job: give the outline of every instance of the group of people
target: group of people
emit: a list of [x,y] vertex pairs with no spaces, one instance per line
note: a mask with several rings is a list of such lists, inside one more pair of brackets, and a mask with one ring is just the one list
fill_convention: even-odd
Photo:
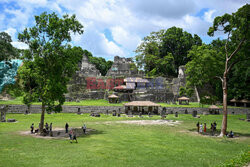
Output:
[[[73,131],[72,127],[69,132],[68,131],[69,125],[67,122],[65,125],[65,133],[70,133],[69,134],[69,137],[71,144],[75,139],[76,143],[78,143],[76,133],[74,129]],[[86,129],[87,129],[85,124],[83,124],[82,129],[83,130],[83,134],[86,134]]]
[[[207,131],[207,127],[205,122],[204,124],[198,122],[196,125],[197,127],[197,131],[198,133],[202,133]],[[212,137],[216,131],[217,123],[215,122],[213,123],[211,123],[211,128],[210,126],[211,132]],[[230,132],[226,134],[227,137],[232,138],[234,137],[234,134],[232,130]]]
[[[207,127],[206,123],[203,124],[199,122],[196,124],[197,128],[197,132],[200,133],[204,133],[202,132],[206,133],[207,131]],[[211,123],[211,129],[210,127],[212,135],[214,135],[214,133],[216,130],[217,123],[215,122],[213,123]]]
[[[51,134],[52,136],[52,124],[51,122],[49,126],[47,122],[46,121],[45,127],[44,125],[43,132],[46,134]],[[38,127],[34,132],[34,123],[32,123],[32,125],[30,126],[31,132],[31,134],[36,133],[38,133],[40,126],[40,122],[38,126]]]

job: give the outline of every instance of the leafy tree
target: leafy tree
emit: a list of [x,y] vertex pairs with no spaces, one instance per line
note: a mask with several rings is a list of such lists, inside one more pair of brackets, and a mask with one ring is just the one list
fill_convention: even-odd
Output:
[[32,102],[37,101],[38,101],[39,96],[39,92],[36,92],[39,85],[37,84],[35,80],[36,78],[35,67],[35,63],[31,61],[25,61],[22,66],[18,69],[19,79],[19,85],[20,85],[22,90],[25,92],[23,96],[22,102],[27,106],[28,110],[29,114],[30,113],[30,109]]
[[227,40],[225,46],[225,61],[224,72],[222,76],[216,76],[221,79],[222,84],[223,94],[223,116],[221,132],[221,136],[222,136],[226,135],[227,125],[227,106],[228,84],[228,79],[229,73],[234,65],[240,61],[244,60],[245,59],[249,59],[249,54],[245,55],[238,54],[239,50],[243,47],[249,46],[249,20],[250,6],[247,4],[242,7],[235,13],[234,12],[231,16],[230,14],[225,14],[222,16],[217,17],[214,19],[213,26],[209,28],[208,35],[213,36],[215,31],[223,31],[228,35]]
[[192,86],[201,87],[208,83],[213,83],[218,80],[214,77],[218,74],[222,73],[221,70],[223,68],[224,62],[223,64],[224,59],[224,55],[219,51],[214,50],[212,46],[204,44],[200,46],[193,46],[191,50],[189,51],[188,56],[191,60],[186,65],[187,81],[187,85],[188,87]]
[[[29,47],[29,50],[24,53],[22,58],[24,66],[19,72],[20,79],[24,81],[24,83],[30,86],[34,84],[34,88],[30,89],[24,89],[26,98],[33,101],[33,97],[39,97],[42,103],[42,110],[40,124],[40,132],[43,133],[44,119],[45,109],[52,109],[57,112],[61,111],[61,106],[65,100],[64,94],[67,92],[67,84],[71,77],[77,69],[77,63],[81,60],[82,56],[76,47],[72,47],[68,44],[71,40],[71,33],[76,33],[83,34],[83,27],[76,19],[75,15],[69,16],[64,14],[63,18],[59,18],[55,13],[49,14],[45,12],[39,16],[35,16],[35,21],[36,23],[34,27],[28,29],[26,28],[23,32],[18,35],[18,39],[22,42],[26,43]],[[31,90],[33,95],[29,97],[30,91]],[[31,79],[32,82],[28,81]]]
[[[187,65],[188,80],[188,84],[195,85],[203,85],[206,83],[213,81],[217,83],[217,87],[221,84],[223,95],[223,116],[221,132],[221,136],[226,135],[227,123],[227,107],[228,85],[230,73],[237,63],[249,59],[249,48],[248,50],[249,42],[249,17],[250,9],[248,4],[247,4],[231,15],[227,14],[214,18],[213,26],[209,28],[208,35],[213,36],[215,31],[224,31],[227,35],[227,39],[222,41],[218,40],[213,41],[211,45],[194,46],[190,52],[188,56],[192,59]],[[221,83],[217,82],[214,78],[220,78]],[[223,51],[222,46],[224,49]]]
[[182,30],[181,28],[173,27],[166,30],[161,30],[157,32],[153,32],[148,36],[144,38],[142,43],[138,46],[135,52],[137,53],[136,60],[139,67],[140,68],[144,67],[145,71],[149,75],[176,76],[180,65],[185,65],[189,60],[187,56],[188,49],[189,51],[193,45],[201,45],[202,42],[198,35],[195,34],[194,36],[187,32]]
[[0,32],[0,51],[1,49],[0,56],[0,63],[1,61],[5,61],[7,62],[14,58],[16,58],[18,56],[17,49],[13,47],[11,43],[12,41],[11,37],[6,33],[4,32]]

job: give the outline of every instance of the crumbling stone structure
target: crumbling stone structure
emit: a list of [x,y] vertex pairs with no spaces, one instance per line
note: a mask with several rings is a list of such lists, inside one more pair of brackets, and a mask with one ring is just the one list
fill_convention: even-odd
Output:
[[[115,56],[113,65],[112,66],[107,73],[105,77],[103,77],[93,64],[89,63],[87,56],[84,55],[82,60],[79,64],[79,69],[76,73],[68,86],[69,93],[66,95],[68,101],[75,101],[87,99],[107,99],[114,89],[107,88],[108,80],[113,79],[124,79],[130,77],[139,77],[148,81],[144,83],[129,83],[134,85],[136,87],[130,91],[117,91],[116,94],[121,101],[134,101],[132,100],[141,101],[166,102],[172,102],[177,101],[179,94],[179,90],[181,86],[185,86],[186,83],[185,66],[180,66],[178,78],[165,78],[161,77],[151,78],[145,78],[143,74],[139,74],[137,70],[130,67],[133,62],[132,58],[127,58]],[[96,88],[89,88],[88,84],[90,77],[94,77],[93,85],[96,85]],[[196,101],[196,96],[190,97],[190,101]],[[104,84],[100,84],[101,81]],[[115,83],[114,86],[118,86]]]
[[90,99],[94,98],[94,99],[98,98],[103,98],[104,94],[102,91],[101,95],[95,92],[91,92],[91,94],[86,88],[87,84],[86,79],[86,77],[100,77],[101,75],[101,74],[98,69],[96,69],[95,65],[91,64],[89,61],[87,56],[85,55],[84,54],[82,60],[78,65],[79,69],[74,75],[68,85],[68,94],[65,95],[67,101],[75,101],[79,99]]
[[106,76],[110,76],[114,77],[121,76],[125,77],[132,76],[136,76],[138,75],[138,71],[136,69],[132,69],[131,65],[133,62],[132,58],[127,58],[116,56],[114,58],[114,62],[110,69],[108,71],[106,75]]

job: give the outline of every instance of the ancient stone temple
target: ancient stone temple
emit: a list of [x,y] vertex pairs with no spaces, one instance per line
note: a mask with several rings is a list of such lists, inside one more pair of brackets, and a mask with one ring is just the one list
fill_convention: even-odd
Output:
[[99,70],[96,69],[95,65],[91,64],[89,61],[87,56],[85,55],[83,55],[82,61],[78,64],[79,68],[78,74],[79,72],[82,76],[89,77],[94,77],[101,76],[101,72],[100,74]]
[[[87,56],[85,55],[83,55],[82,61],[78,63],[79,71],[76,71],[75,75],[72,78],[68,85],[68,94],[66,94],[66,100],[69,101],[75,100],[78,99],[85,99],[92,98],[92,97],[87,89],[86,91],[87,83],[86,78],[89,77],[100,77],[101,75],[101,74],[98,69],[96,69],[95,65],[91,64],[89,61]],[[103,99],[103,95],[101,95],[100,98],[102,97]]]
[[[108,101],[108,96],[114,91],[121,101],[141,101],[164,102],[171,102],[176,101],[179,96],[179,90],[181,86],[185,86],[186,80],[185,69],[184,65],[179,67],[179,71],[178,78],[166,78],[162,77],[150,78],[145,77],[143,74],[139,74],[136,69],[131,68],[131,64],[133,64],[133,60],[130,58],[125,58],[117,56],[114,58],[114,62],[112,66],[107,73],[105,77],[100,75],[100,73],[93,64],[89,63],[87,56],[84,55],[82,60],[79,64],[79,69],[73,77],[68,86],[69,93],[66,96],[68,101],[75,101],[87,99],[107,99]],[[191,101],[196,101],[195,95],[189,99]],[[118,85],[117,80],[121,80]],[[113,85],[111,87],[108,85]]]
[[117,77],[118,76],[128,77],[129,76],[134,76],[138,74],[136,73],[138,73],[136,69],[132,69],[131,66],[131,65],[133,62],[132,58],[127,58],[116,56],[114,58],[114,62],[112,66],[108,71],[106,75],[107,76]]

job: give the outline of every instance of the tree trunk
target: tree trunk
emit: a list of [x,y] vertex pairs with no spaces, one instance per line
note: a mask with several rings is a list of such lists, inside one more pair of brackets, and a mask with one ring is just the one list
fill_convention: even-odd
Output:
[[45,105],[42,101],[42,111],[41,115],[40,124],[39,130],[41,135],[43,135],[44,119],[45,111]]
[[226,74],[228,73],[224,72],[223,83],[223,116],[221,129],[221,133],[220,135],[221,137],[226,135],[227,125],[227,81]]

